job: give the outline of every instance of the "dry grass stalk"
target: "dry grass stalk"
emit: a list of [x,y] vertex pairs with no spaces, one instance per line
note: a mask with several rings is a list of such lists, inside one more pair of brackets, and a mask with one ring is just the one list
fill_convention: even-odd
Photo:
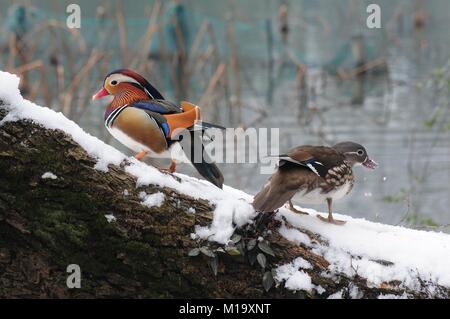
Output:
[[70,114],[71,100],[72,102],[74,92],[81,82],[81,81],[96,64],[104,55],[103,53],[100,53],[94,48],[87,62],[75,76],[71,82],[66,90],[64,99],[63,108],[63,114]]
[[118,24],[119,35],[120,49],[122,61],[122,66],[127,66],[128,58],[128,43],[126,25],[125,18],[123,14],[123,10],[118,9],[116,16]]
[[199,105],[204,106],[202,105],[206,105],[206,104],[217,85],[224,74],[226,69],[226,65],[222,62],[218,67],[210,80],[210,81],[203,95],[200,99]]
[[[146,31],[140,40],[137,46],[137,51],[135,54],[135,58],[130,64],[131,68],[137,68],[139,61],[143,61],[146,60],[146,54],[150,43],[154,35],[158,30],[158,24],[156,23],[157,19],[161,12],[161,8],[162,6],[160,1],[156,1],[153,6],[152,6],[148,25]],[[141,66],[144,64],[141,62]]]
[[44,64],[42,60],[40,59],[26,64],[24,64],[15,68],[11,69],[11,72],[19,75],[19,76],[23,73],[28,72],[34,69],[39,68],[44,66]]

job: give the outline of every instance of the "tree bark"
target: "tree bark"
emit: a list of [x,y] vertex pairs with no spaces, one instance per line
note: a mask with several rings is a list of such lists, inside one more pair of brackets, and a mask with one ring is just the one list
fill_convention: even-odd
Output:
[[[384,294],[402,295],[404,291],[395,283],[388,283],[381,287],[368,287],[364,278],[335,274],[333,279],[328,278],[328,262],[321,256],[315,254],[305,246],[293,244],[281,236],[271,221],[268,226],[273,231],[266,237],[276,257],[268,256],[268,268],[288,262],[299,256],[310,262],[314,268],[305,270],[311,277],[313,283],[324,288],[326,292],[309,291],[290,292],[281,284],[266,291],[263,287],[263,270],[257,262],[252,265],[247,254],[234,256],[226,253],[216,253],[217,259],[201,253],[193,258],[187,254],[201,244],[190,237],[195,225],[208,225],[212,219],[213,205],[207,201],[194,199],[175,190],[154,185],[136,188],[136,178],[124,172],[125,162],[118,166],[110,165],[108,173],[94,169],[95,161],[70,137],[61,131],[48,129],[26,120],[4,123],[0,128],[0,298],[91,298],[100,297],[154,298],[171,297],[192,298],[205,297],[220,298],[241,297],[246,298],[277,297],[325,298],[338,291],[344,291],[344,297],[349,296],[351,288],[357,286],[363,297],[369,298]],[[149,208],[142,205],[138,194],[143,191],[147,193],[162,192],[167,197],[162,206]],[[69,289],[65,283],[69,274],[66,269],[72,263],[81,267],[81,288]],[[313,241],[325,243],[318,235],[302,230]],[[48,171],[53,172],[58,179],[43,179],[42,175]],[[428,297],[423,292],[405,291],[416,297]],[[7,109],[0,105],[0,120],[8,113]],[[109,223],[105,217],[112,213],[117,219]],[[246,241],[248,232],[238,230]],[[195,207],[196,214],[189,212],[190,207]],[[443,288],[442,293],[449,293]]]

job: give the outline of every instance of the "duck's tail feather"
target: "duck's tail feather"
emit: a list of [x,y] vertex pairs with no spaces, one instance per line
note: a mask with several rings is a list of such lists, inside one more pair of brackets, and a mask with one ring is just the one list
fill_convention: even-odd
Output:
[[215,163],[213,162],[205,151],[203,143],[203,131],[193,130],[189,130],[190,140],[190,145],[188,146],[184,143],[183,148],[187,157],[192,164],[202,177],[203,177],[207,180],[219,188],[223,187],[224,178],[221,172]]

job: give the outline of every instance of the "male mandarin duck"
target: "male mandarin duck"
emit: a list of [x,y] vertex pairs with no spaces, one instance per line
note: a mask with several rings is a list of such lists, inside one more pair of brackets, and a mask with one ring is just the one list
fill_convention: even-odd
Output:
[[[121,69],[109,73],[105,78],[102,88],[92,97],[94,101],[110,94],[114,98],[106,109],[104,116],[105,126],[112,135],[125,146],[137,153],[135,157],[140,160],[148,154],[153,157],[169,158],[173,161],[167,171],[174,172],[176,168],[176,161],[189,161],[203,177],[221,189],[223,185],[223,176],[219,169],[208,157],[204,152],[204,148],[202,136],[204,131],[209,128],[224,128],[216,125],[200,121],[200,111],[199,107],[188,102],[182,102],[178,105],[165,100],[161,93],[140,75],[133,71],[125,69]],[[188,151],[181,151],[180,144],[180,133],[188,132],[190,146]],[[180,158],[180,153],[184,153]]]
[[352,190],[354,181],[352,168],[356,164],[361,164],[368,169],[375,169],[378,164],[369,158],[366,150],[362,145],[352,142],[342,142],[331,147],[306,145],[297,147],[290,150],[284,155],[279,155],[279,165],[276,171],[269,179],[262,189],[254,198],[253,206],[257,212],[273,212],[288,202],[291,210],[298,213],[307,214],[294,208],[292,199],[304,204],[318,203],[326,201],[328,205],[328,218],[317,216],[323,221],[335,224],[344,224],[344,221],[335,220],[332,215],[332,201],[339,199],[346,195]]

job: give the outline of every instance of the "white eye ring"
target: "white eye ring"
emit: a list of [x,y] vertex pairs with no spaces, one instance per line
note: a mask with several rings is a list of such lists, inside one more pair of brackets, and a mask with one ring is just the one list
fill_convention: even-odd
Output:
[[364,151],[361,149],[360,148],[357,152],[357,155],[360,156],[364,155]]

